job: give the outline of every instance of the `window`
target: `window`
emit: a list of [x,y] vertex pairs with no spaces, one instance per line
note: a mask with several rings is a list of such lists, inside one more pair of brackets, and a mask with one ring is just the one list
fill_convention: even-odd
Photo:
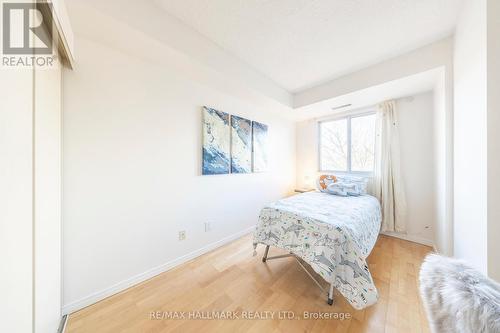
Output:
[[363,173],[372,173],[374,166],[375,130],[375,114],[371,113],[357,116],[350,116],[339,119],[328,121],[323,121],[319,123],[319,151],[320,157],[319,162],[321,171],[329,171]]

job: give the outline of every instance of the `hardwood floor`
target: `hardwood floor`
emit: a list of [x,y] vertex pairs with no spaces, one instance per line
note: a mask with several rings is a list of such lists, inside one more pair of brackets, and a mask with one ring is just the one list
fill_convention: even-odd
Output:
[[[368,260],[380,297],[378,303],[361,311],[354,310],[336,290],[334,306],[326,305],[326,297],[292,258],[270,261],[265,264],[261,262],[264,246],[258,245],[258,256],[252,257],[251,235],[248,235],[222,247],[120,293],[70,315],[66,331],[71,333],[88,332],[252,332],[429,332],[428,325],[418,292],[418,271],[425,255],[431,251],[430,247],[386,236],[381,235]],[[213,311],[235,311],[239,318],[231,320],[167,318],[175,315],[174,310],[180,318],[182,310],[195,317]],[[303,319],[303,311],[344,314],[349,319]],[[242,319],[243,311],[259,311],[260,319]],[[280,310],[295,315],[294,319],[279,319]],[[279,254],[279,250],[271,249],[270,255]],[[274,319],[269,318],[274,310]]]

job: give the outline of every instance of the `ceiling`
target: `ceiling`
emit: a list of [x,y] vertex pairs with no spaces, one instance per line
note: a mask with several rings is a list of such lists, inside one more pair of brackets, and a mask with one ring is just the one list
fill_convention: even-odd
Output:
[[294,114],[294,119],[300,121],[308,119],[327,117],[340,113],[371,107],[385,100],[409,97],[422,93],[434,90],[439,80],[444,74],[444,66],[430,70],[373,86],[350,93],[332,98],[316,103],[292,110]]
[[227,51],[244,61],[288,91],[294,93],[389,59],[443,38],[453,33],[461,0],[154,0],[167,12],[207,37]]

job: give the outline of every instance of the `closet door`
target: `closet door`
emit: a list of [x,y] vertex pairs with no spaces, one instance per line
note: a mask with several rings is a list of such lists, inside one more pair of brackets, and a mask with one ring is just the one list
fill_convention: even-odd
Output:
[[[61,320],[62,269],[61,232],[62,143],[61,138],[62,67],[60,59],[62,53],[66,66],[71,66],[72,58],[66,40],[72,40],[71,28],[66,24],[66,35],[58,22],[67,21],[62,0],[50,2],[33,2],[31,8],[23,7],[6,12],[12,24],[10,28],[19,33],[8,35],[24,48],[29,47],[31,52],[28,56],[44,56],[53,60],[51,66],[47,62],[40,68],[38,60],[28,65],[18,65],[0,69],[0,332],[22,332],[51,333],[56,332]],[[47,55],[39,46],[54,46]],[[43,28],[35,30],[26,29],[26,17],[30,26]],[[27,44],[24,31],[28,31],[29,44]],[[63,15],[62,20],[54,19],[58,14]],[[46,41],[52,40],[52,45]]]
[[33,138],[32,134],[33,122],[33,68],[18,68],[14,69],[1,69],[0,76],[0,296],[0,332],[32,332],[33,258],[32,230],[33,224],[33,210],[32,206],[33,194]]
[[56,332],[61,318],[61,223],[61,150],[62,146],[61,137],[61,64],[57,61],[49,68],[41,68],[35,67],[33,99],[34,107],[34,236],[34,325],[36,333]]

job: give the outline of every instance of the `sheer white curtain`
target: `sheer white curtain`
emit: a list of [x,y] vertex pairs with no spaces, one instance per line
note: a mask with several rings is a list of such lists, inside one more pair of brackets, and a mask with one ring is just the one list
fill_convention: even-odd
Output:
[[405,218],[406,212],[406,199],[400,172],[399,126],[396,111],[396,105],[394,101],[387,101],[378,105],[376,116],[376,136],[375,159],[375,168],[372,186],[372,192],[381,202],[383,222],[382,223],[382,231],[402,232],[406,232]]

